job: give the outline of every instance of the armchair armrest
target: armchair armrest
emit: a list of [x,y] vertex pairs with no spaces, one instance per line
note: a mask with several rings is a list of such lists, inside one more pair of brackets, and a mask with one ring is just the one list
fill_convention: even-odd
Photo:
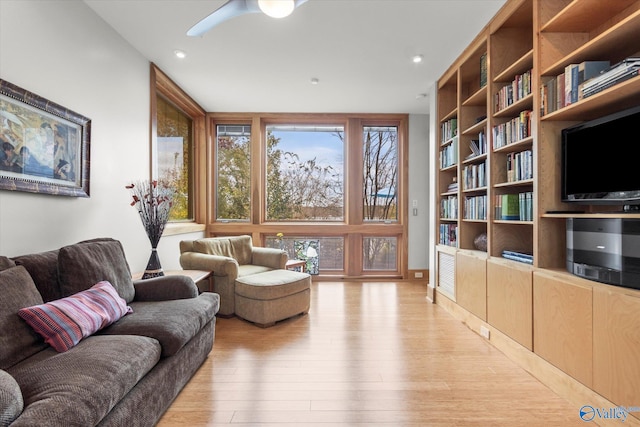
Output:
[[135,292],[134,301],[161,301],[181,299],[188,299],[198,297],[198,289],[194,282],[190,277],[181,275],[173,275],[171,276],[164,276],[142,280],[135,280],[134,283]]
[[262,247],[252,247],[252,264],[264,266],[269,267],[275,269],[284,269],[288,258],[287,254],[285,251],[278,249]]
[[183,269],[192,269],[197,270],[212,271],[214,276],[229,276],[233,281],[238,275],[238,264],[236,260],[232,258],[223,256],[206,254],[195,252],[183,252],[180,257],[180,263]]

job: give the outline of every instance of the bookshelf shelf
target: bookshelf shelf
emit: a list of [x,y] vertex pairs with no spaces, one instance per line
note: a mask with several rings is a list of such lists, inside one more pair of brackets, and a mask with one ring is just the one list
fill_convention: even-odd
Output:
[[610,88],[604,90],[588,98],[583,99],[575,103],[561,109],[545,115],[541,117],[541,121],[560,120],[589,120],[601,116],[608,107],[614,105],[618,108],[625,108],[632,105],[637,105],[638,92],[640,92],[640,75],[620,83]]
[[462,162],[463,165],[472,164],[474,164],[486,159],[487,158],[487,154],[485,153],[480,155],[469,158],[464,159]]
[[535,181],[533,179],[529,179],[527,180],[523,180],[507,182],[502,182],[494,184],[493,188],[499,188],[516,187],[532,185]]
[[542,33],[542,37],[546,44],[554,47],[556,52],[565,52],[559,57],[549,55],[553,61],[547,66],[542,56],[543,64],[541,75],[548,76],[556,75],[562,72],[566,64],[574,63],[601,58],[610,58],[613,52],[624,52],[613,61],[614,63],[636,53],[638,49],[638,35],[640,31],[640,10],[636,10],[592,39],[588,39],[588,33],[570,33],[574,34],[587,34],[586,38],[581,39],[585,42],[575,46],[569,45],[561,39],[568,38],[567,33]]
[[481,121],[474,124],[462,132],[463,135],[469,135],[476,134],[481,131],[485,130],[488,121],[486,118]]
[[589,32],[592,28],[600,26],[617,15],[625,9],[634,4],[636,0],[617,0],[612,2],[608,2],[600,0],[573,0],[550,20],[542,26],[541,31],[550,32]]
[[528,70],[532,68],[533,62],[533,49],[530,50],[499,74],[494,78],[494,82],[507,82],[513,79],[513,75],[521,74]]
[[464,106],[481,106],[486,104],[487,87],[486,85],[481,88],[464,101],[461,105]]
[[531,109],[533,105],[533,92],[507,107],[501,110],[494,113],[494,117],[511,117],[517,115],[520,111],[524,110]]
[[533,137],[531,136],[520,140],[503,146],[498,148],[494,148],[493,151],[496,153],[507,153],[516,151],[520,151],[531,146],[533,142]]

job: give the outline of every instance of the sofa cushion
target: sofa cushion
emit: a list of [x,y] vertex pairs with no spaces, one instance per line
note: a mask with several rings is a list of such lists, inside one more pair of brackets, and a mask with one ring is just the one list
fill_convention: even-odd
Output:
[[7,371],[14,377],[21,388],[25,403],[25,408],[16,423],[21,426],[75,426],[82,427],[95,425],[158,363],[160,356],[160,347],[157,341],[146,337],[126,336],[91,336],[67,352],[58,353],[50,347],[15,366]]
[[84,290],[101,281],[108,281],[114,286],[120,296],[129,304],[134,298],[135,292],[130,271],[121,242],[111,239],[97,239],[64,247],[59,250],[58,261],[58,278],[63,296],[68,296]]
[[17,265],[23,265],[29,273],[44,302],[61,298],[63,297],[58,282],[58,249],[45,252],[18,256],[13,259]]
[[11,375],[5,371],[0,370],[0,426],[7,426],[13,422],[20,414],[22,412],[24,405],[23,397],[19,385]]
[[162,356],[167,357],[175,354],[210,321],[214,318],[219,308],[219,298],[217,294],[205,292],[196,298],[153,302],[131,302],[133,313],[121,319],[109,327],[102,330],[99,334],[126,335],[140,335],[154,338],[158,340],[162,347]]
[[4,256],[0,256],[0,271],[5,270],[9,268],[14,267],[16,266],[15,262],[9,258]]
[[20,309],[18,315],[23,319],[50,345],[58,352],[64,352],[75,346],[84,338],[111,324],[132,311],[109,282],[104,281],[98,283],[89,289],[59,300]]
[[234,258],[240,265],[247,264],[251,264],[252,258],[252,244],[250,236],[235,236],[237,237],[221,238],[206,238],[195,240],[193,243],[193,249],[197,252],[213,255],[219,255]]
[[18,312],[21,308],[42,303],[42,299],[31,277],[22,265],[0,271],[0,320],[0,369],[5,369],[46,348],[47,344],[18,316]]
[[286,270],[273,270],[258,274],[240,277],[235,282],[235,294],[255,300],[272,300],[281,298],[310,289],[311,280],[310,274]]

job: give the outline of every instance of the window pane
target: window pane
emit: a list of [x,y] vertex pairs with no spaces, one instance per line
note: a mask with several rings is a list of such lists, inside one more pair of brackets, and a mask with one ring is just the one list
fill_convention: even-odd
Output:
[[248,221],[250,217],[250,181],[251,177],[250,148],[251,127],[247,125],[217,125],[217,140],[217,178],[216,182],[217,194],[217,220],[233,220]]
[[396,271],[397,269],[397,238],[393,237],[371,237],[363,239],[363,270]]
[[295,236],[297,237],[285,236],[280,240],[273,236],[268,236],[266,239],[266,247],[283,249],[287,252],[289,260],[297,259],[296,248],[296,242],[311,241],[318,241],[317,254],[319,265],[320,274],[329,270],[333,270],[344,271],[344,238],[340,237]]
[[283,126],[267,126],[267,180],[266,215],[268,220],[309,220],[338,221],[344,219],[344,126]]
[[364,146],[363,167],[364,179],[363,220],[397,220],[397,197],[396,192],[398,181],[398,127],[369,127],[363,127],[363,140]]
[[169,217],[169,221],[193,220],[192,183],[191,168],[190,163],[193,144],[193,123],[192,119],[164,98],[158,94],[157,99],[157,157],[158,179],[166,181],[175,193]]

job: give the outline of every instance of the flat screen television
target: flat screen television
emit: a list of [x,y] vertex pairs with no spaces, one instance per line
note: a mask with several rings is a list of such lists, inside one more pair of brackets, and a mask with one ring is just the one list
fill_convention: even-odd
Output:
[[589,204],[626,205],[626,209],[635,210],[640,203],[640,106],[639,106],[563,129],[561,133],[562,160],[561,171],[561,196],[563,202]]

